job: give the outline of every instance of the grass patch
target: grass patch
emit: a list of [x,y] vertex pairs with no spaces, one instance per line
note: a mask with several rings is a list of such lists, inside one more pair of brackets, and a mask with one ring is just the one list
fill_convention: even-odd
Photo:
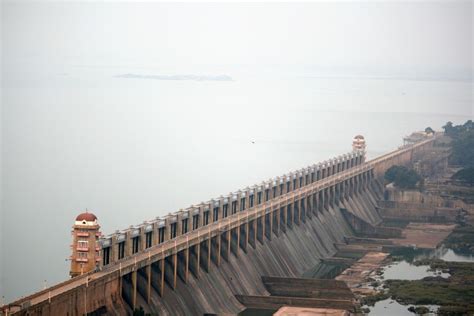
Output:
[[387,293],[382,292],[372,295],[366,296],[360,299],[360,301],[361,305],[374,306],[376,302],[384,300],[390,298],[390,295]]
[[421,280],[387,280],[385,284],[388,289],[387,295],[402,304],[425,305],[439,305],[443,307],[441,315],[458,315],[474,314],[474,264],[461,262],[447,262],[435,259],[425,259],[415,262],[416,265],[430,265],[430,269],[440,269],[451,274],[450,278],[432,277],[427,277]]
[[407,281],[405,280],[388,280],[387,283],[389,289],[389,293],[391,297],[401,303],[406,304],[422,305],[426,304],[435,305],[465,305],[466,302],[474,302],[474,285],[457,284],[445,279],[441,280],[432,280],[432,277],[430,281],[422,280]]

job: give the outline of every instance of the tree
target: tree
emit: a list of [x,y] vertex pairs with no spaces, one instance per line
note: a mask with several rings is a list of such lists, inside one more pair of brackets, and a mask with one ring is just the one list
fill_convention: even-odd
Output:
[[448,121],[443,127],[444,130],[446,135],[450,135],[453,129],[453,123],[450,121]]
[[398,173],[402,167],[397,165],[395,165],[391,167],[385,172],[384,177],[385,180],[390,183],[395,181],[395,179]]
[[466,167],[474,167],[474,129],[470,133],[470,134],[458,139],[455,139],[452,143],[452,152],[451,161],[453,164],[457,164]]
[[468,134],[474,130],[474,124],[472,120],[467,120],[464,124],[460,125],[455,125],[454,126],[452,122],[447,122],[445,126],[443,126],[446,135],[451,137],[454,139],[461,138]]
[[425,133],[428,134],[434,134],[435,131],[430,127],[426,127],[428,128],[425,128]]
[[453,126],[452,122],[448,122],[444,127],[446,135],[450,136],[453,140],[451,144],[452,150],[452,154],[450,158],[450,163],[460,165],[464,167],[474,167],[474,123],[471,119],[462,125]]
[[467,120],[469,121],[465,121],[467,122],[463,124],[463,126],[465,130],[469,130],[474,129],[474,122],[471,120]]
[[474,185],[474,167],[469,167],[471,168],[465,168],[461,170],[460,170],[453,175],[452,178],[455,179],[462,181],[470,185]]
[[415,171],[406,167],[394,165],[386,171],[384,177],[388,182],[392,182],[395,186],[404,189],[412,189],[416,188],[417,183],[420,182],[421,178]]

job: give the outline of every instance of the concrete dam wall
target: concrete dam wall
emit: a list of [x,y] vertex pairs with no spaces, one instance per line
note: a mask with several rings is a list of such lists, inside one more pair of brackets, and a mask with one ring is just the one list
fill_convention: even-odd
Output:
[[[175,290],[166,277],[162,297],[157,285],[152,282],[149,304],[147,303],[146,294],[147,279],[143,274],[137,273],[137,286],[136,307],[143,307],[147,313],[167,315],[236,314],[246,308],[233,296],[237,294],[254,295],[268,295],[260,276],[298,277],[318,264],[322,258],[330,257],[336,253],[335,243],[344,242],[344,237],[355,235],[350,226],[344,218],[340,209],[343,208],[360,218],[374,225],[380,223],[381,219],[376,210],[376,201],[383,198],[383,190],[381,184],[374,178],[361,190],[345,197],[339,201],[321,208],[309,210],[303,221],[298,224],[287,222],[285,227],[281,226],[278,235],[274,232],[263,239],[263,243],[256,241],[255,248],[250,246],[230,255],[227,260],[222,260],[218,267],[211,259],[207,273],[203,267],[197,278],[192,272],[185,283],[182,277],[177,278]],[[132,290],[132,280],[124,276],[122,286],[122,295],[129,310],[124,312],[131,312]]]

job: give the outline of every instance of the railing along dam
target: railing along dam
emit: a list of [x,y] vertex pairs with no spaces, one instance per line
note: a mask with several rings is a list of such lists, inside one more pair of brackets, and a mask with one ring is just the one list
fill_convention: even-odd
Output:
[[263,248],[269,242],[291,231],[294,227],[311,220],[326,210],[337,207],[368,188],[373,179],[380,177],[386,169],[395,164],[404,164],[410,162],[414,152],[423,151],[437,138],[433,137],[412,145],[406,146],[366,163],[363,152],[353,152],[234,193],[186,209],[106,237],[101,240],[101,250],[102,260],[100,270],[74,278],[14,302],[3,308],[2,314],[15,313],[26,315],[41,315],[124,314],[143,304],[159,304],[156,297],[166,298],[167,291],[174,292],[178,282],[195,285],[202,276],[211,272],[226,262],[242,259],[252,249],[257,249],[259,243]]

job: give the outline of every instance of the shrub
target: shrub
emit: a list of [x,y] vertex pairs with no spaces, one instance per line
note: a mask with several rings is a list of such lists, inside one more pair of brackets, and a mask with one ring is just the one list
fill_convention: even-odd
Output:
[[414,170],[407,168],[403,166],[399,166],[395,165],[388,169],[385,173],[384,178],[389,182],[393,182],[395,186],[404,189],[412,189],[416,188],[417,183],[422,179]]

